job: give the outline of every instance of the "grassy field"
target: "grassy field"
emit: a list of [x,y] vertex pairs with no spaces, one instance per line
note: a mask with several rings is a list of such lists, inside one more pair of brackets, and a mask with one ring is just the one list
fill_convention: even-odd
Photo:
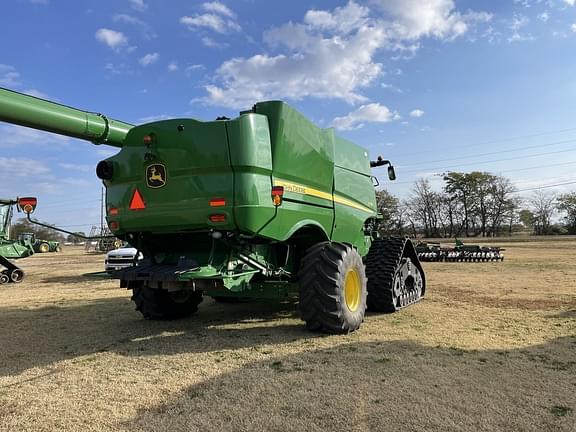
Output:
[[103,268],[103,257],[70,248],[59,254],[38,255],[19,261],[29,277],[21,284],[0,286],[0,431],[310,431],[338,430],[360,431],[389,430],[416,431],[576,431],[576,241],[508,243],[504,263],[424,263],[429,291],[425,300],[395,315],[368,315],[360,331],[346,336],[322,336],[305,331],[293,303],[258,302],[243,304],[218,304],[207,298],[194,318],[171,322],[145,322],[129,301],[129,292],[117,288],[116,282],[87,274]]

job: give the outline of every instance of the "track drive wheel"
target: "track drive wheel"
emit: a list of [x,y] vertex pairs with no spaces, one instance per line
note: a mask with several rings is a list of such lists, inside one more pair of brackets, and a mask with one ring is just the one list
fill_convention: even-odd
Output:
[[298,275],[300,287],[300,301],[299,305],[301,317],[306,323],[307,329],[333,334],[347,333],[358,329],[363,321],[366,307],[366,278],[364,266],[362,259],[356,250],[347,245],[333,242],[323,242],[317,244],[308,250],[302,261],[302,265]]
[[48,243],[41,243],[38,248],[40,253],[46,253],[50,251],[50,247]]
[[156,320],[169,320],[187,317],[191,315],[197,311],[199,305],[202,301],[202,292],[198,291],[189,291],[185,290],[179,291],[170,291],[159,289],[144,287],[134,287],[132,298],[136,305],[136,310],[141,312],[145,319]]
[[374,240],[366,258],[366,272],[368,279],[368,293],[367,304],[368,310],[375,312],[394,312],[418,301],[423,297],[425,290],[425,276],[411,241],[401,238],[394,237]]

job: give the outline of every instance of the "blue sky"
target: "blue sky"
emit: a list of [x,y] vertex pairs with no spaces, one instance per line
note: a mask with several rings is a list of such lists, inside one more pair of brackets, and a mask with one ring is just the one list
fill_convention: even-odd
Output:
[[[386,188],[400,197],[407,197],[414,179],[424,177],[439,185],[438,173],[448,170],[464,171],[481,170],[510,177],[520,190],[576,181],[576,0],[500,0],[489,1],[411,0],[302,1],[229,0],[225,1],[82,0],[71,2],[52,0],[4,0],[2,6],[3,24],[0,28],[0,86],[36,95],[133,123],[182,116],[209,120],[221,115],[233,116],[260,100],[283,98],[322,127],[335,127],[341,135],[368,148],[374,157],[381,154],[396,165],[398,180]],[[110,148],[2,124],[0,146],[0,197],[37,195],[40,199],[38,218],[77,230],[99,221],[100,184],[93,171],[97,162],[115,151]],[[576,189],[575,184],[543,190],[562,192]],[[384,183],[385,169],[378,174]]]

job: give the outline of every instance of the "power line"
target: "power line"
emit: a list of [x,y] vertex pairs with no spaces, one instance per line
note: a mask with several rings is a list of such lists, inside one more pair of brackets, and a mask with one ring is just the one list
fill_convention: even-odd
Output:
[[455,160],[460,160],[469,158],[487,156],[497,154],[507,153],[529,149],[536,148],[548,147],[556,145],[576,142],[576,139],[572,139],[570,140],[566,140],[553,142],[529,146],[518,147],[516,148],[491,152],[477,154],[446,159],[435,160],[419,163],[404,165],[401,167],[407,167],[425,165],[429,163],[443,162]]
[[536,190],[550,188],[568,185],[575,184],[576,184],[576,181],[571,181],[569,182],[561,183],[546,185],[544,185],[536,187],[523,189],[515,191],[514,192],[514,193],[521,192]]
[[[432,171],[440,170],[444,170],[450,168],[460,167],[474,165],[480,165],[488,163],[494,163],[498,162],[516,160],[523,159],[540,156],[544,156],[546,155],[564,153],[576,151],[576,147],[571,149],[568,149],[551,152],[547,152],[534,154],[510,158],[506,158],[496,159],[486,161],[472,162],[469,163],[452,165],[441,167],[428,168],[428,170],[434,170]],[[406,173],[417,172],[423,169],[417,169],[416,170],[412,170],[400,171]]]
[[[541,132],[537,133],[506,138],[500,139],[490,140],[462,146],[458,146],[461,148],[470,148],[490,144],[495,144],[504,142],[508,142],[522,139],[531,138],[559,133],[570,132],[576,130],[576,128],[568,128],[551,131]],[[454,149],[450,147],[442,147],[429,150],[420,151],[419,153],[426,153],[437,152],[441,150]],[[413,152],[412,154],[406,154],[403,156],[413,156]],[[402,154],[398,155],[402,157]]]

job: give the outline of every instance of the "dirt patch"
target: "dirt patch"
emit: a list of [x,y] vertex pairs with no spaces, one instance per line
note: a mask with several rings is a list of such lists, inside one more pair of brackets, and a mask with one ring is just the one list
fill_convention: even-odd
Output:
[[429,290],[425,301],[393,315],[368,314],[360,331],[346,336],[325,336],[307,332],[298,316],[296,303],[264,301],[236,304],[218,304],[207,298],[193,318],[169,322],[144,321],[129,301],[129,292],[117,288],[117,282],[90,274],[103,270],[103,255],[88,255],[70,247],[60,254],[37,255],[20,261],[28,276],[22,284],[2,286],[0,295],[0,431],[88,431],[325,430],[502,431],[572,431],[576,418],[576,270],[573,265],[576,248],[557,249],[554,243],[539,242],[533,248],[528,243],[508,244],[504,263],[425,263]]

